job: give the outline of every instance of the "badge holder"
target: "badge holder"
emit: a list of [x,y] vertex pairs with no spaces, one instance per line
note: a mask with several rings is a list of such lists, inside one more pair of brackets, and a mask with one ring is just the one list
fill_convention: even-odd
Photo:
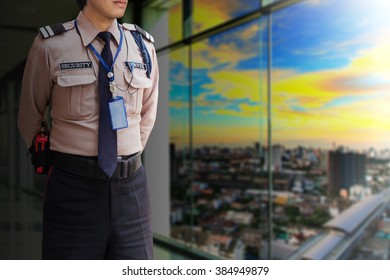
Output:
[[110,90],[113,94],[113,98],[109,102],[109,108],[111,119],[111,125],[113,130],[117,130],[125,128],[129,127],[128,126],[126,111],[125,105],[123,97],[115,95],[115,85],[112,83],[110,83]]

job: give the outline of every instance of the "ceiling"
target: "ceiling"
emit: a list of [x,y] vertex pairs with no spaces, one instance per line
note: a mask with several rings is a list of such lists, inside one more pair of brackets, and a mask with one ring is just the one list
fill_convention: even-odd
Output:
[[[0,65],[0,79],[10,71],[14,69],[23,62],[26,58],[32,42],[34,38],[38,33],[37,29],[43,26],[65,22],[71,20],[77,16],[79,9],[75,0],[18,0],[14,2],[9,0],[1,0],[0,5],[0,52],[1,56]],[[145,2],[140,0],[129,0],[134,5]],[[128,13],[130,8],[131,10],[132,5],[128,5]]]
[[42,26],[63,22],[71,19],[78,15],[79,10],[75,0],[57,0],[53,1],[43,0],[30,0],[6,1],[2,0],[0,4],[0,52],[1,56],[0,71],[0,78],[24,61],[27,55],[33,39],[37,34],[37,29]]

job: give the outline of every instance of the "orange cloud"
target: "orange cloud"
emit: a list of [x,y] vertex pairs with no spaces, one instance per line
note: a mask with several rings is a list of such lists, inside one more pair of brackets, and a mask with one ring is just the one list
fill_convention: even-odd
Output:
[[384,145],[389,146],[385,140],[390,138],[390,111],[387,106],[390,102],[390,53],[390,45],[384,44],[360,52],[358,56],[352,60],[348,66],[342,69],[321,71],[294,75],[276,80],[273,86],[272,110],[273,114],[273,139],[280,142],[299,141],[306,142],[311,140],[315,142],[320,138],[322,142],[330,143],[335,141],[358,147]]

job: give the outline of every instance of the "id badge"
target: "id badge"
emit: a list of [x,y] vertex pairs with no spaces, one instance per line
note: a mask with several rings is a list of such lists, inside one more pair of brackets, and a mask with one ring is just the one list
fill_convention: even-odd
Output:
[[109,108],[110,112],[112,129],[115,130],[123,129],[128,127],[127,118],[124,100],[120,95],[109,101]]

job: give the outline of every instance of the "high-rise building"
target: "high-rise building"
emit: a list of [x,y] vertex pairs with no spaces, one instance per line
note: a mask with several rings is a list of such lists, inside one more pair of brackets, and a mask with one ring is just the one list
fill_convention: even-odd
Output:
[[339,150],[329,152],[328,161],[328,192],[332,194],[337,194],[341,189],[345,189],[349,190],[350,187],[354,185],[360,185],[365,186],[366,166],[366,155],[350,151],[344,151],[341,149],[337,149]]

